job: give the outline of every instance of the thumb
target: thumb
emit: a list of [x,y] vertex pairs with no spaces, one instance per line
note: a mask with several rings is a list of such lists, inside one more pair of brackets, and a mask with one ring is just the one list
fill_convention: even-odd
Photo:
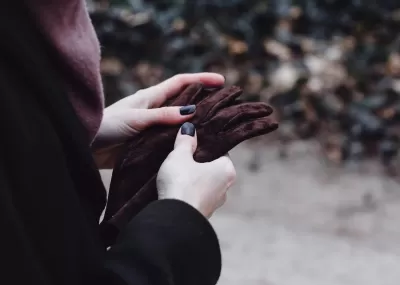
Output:
[[189,154],[192,158],[197,146],[197,137],[195,127],[192,123],[188,122],[187,122],[182,125],[182,126],[179,131],[175,142],[174,150],[177,151]]

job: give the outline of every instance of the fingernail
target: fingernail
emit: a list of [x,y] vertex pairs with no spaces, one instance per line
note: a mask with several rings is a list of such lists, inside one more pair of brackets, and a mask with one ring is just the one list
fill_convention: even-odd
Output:
[[188,122],[186,122],[182,125],[181,130],[181,134],[184,135],[188,135],[193,137],[195,134],[195,127],[192,123]]
[[193,114],[196,110],[196,105],[189,105],[187,106],[181,107],[180,110],[180,114],[182,115],[186,115]]

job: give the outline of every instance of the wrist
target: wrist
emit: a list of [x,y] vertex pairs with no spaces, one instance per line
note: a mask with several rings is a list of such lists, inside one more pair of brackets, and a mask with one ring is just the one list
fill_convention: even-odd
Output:
[[177,200],[182,202],[190,206],[196,210],[200,213],[206,218],[208,219],[211,216],[207,210],[201,204],[203,203],[201,203],[195,199],[189,199],[178,196],[170,195],[172,196],[166,196],[159,199],[162,200]]

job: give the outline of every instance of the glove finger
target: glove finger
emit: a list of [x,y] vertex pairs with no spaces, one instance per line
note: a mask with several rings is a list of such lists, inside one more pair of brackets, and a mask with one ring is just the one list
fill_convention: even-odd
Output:
[[191,84],[185,87],[182,92],[178,93],[179,94],[172,99],[167,101],[164,105],[165,106],[182,106],[191,104],[189,102],[193,101],[193,98],[197,96],[203,89],[203,84],[199,82],[200,83],[197,83]]
[[[134,196],[137,192],[153,174],[157,172],[163,161],[173,149],[173,146],[179,127],[160,127],[156,126],[140,133],[138,137],[127,143],[127,149],[122,154],[121,158],[115,166],[111,182],[109,194],[108,204],[105,217],[108,218],[116,213],[124,203]],[[139,171],[139,175],[132,175],[132,173],[136,173]],[[141,165],[145,165],[145,168],[140,168]],[[152,150],[157,149],[157,152]]]
[[230,151],[240,143],[251,138],[270,133],[278,128],[278,123],[268,116],[247,121],[235,126],[229,130],[223,131],[217,133],[212,130],[210,131],[209,127],[205,127],[208,134],[214,134],[211,136],[202,135],[202,129],[199,129],[199,146],[196,151],[194,157],[195,161],[200,163],[209,162],[214,160]]
[[202,91],[194,96],[192,100],[194,102],[196,102],[192,104],[197,104],[203,101],[213,94],[217,93],[225,87],[221,86],[219,87],[204,87]]
[[[108,219],[112,216],[128,201],[137,194],[137,193],[150,178],[155,174],[156,174],[162,163],[172,150],[173,138],[171,143],[167,143],[168,147],[164,148],[160,147],[156,155],[145,155],[143,161],[135,163],[131,165],[120,167],[114,170],[109,193],[107,206],[105,214],[105,218]],[[136,173],[136,175],[132,175],[132,173]]]
[[232,117],[228,123],[224,126],[224,130],[228,130],[233,128],[238,125],[243,124],[241,123],[252,121],[255,119],[266,117],[270,116],[273,112],[273,111],[272,107],[267,104],[263,103],[244,103],[246,104],[239,105],[238,111],[235,116]]
[[[115,244],[117,238],[120,233],[132,219],[136,215],[149,204],[153,201],[157,200],[156,179],[156,174],[136,193],[137,194],[124,204],[116,211],[112,214],[106,214],[104,218],[102,223],[100,224],[100,228],[103,240],[106,244],[106,246],[110,246]],[[106,212],[108,212],[108,206]]]
[[203,124],[210,132],[216,133],[233,128],[234,126],[253,119],[258,118],[269,116],[272,112],[272,108],[266,104],[262,103],[244,103],[227,107],[220,110],[212,117]]
[[123,180],[121,176],[122,171],[124,167],[124,163],[126,159],[129,152],[129,145],[127,144],[126,143],[120,153],[120,155],[117,159],[114,166],[110,183],[109,192],[109,197],[114,195],[114,193],[119,193],[118,189],[120,189]]
[[120,230],[124,228],[129,221],[151,202],[157,200],[156,173],[148,181],[145,185],[139,189],[135,195],[128,200],[126,202],[116,213],[109,217],[106,221],[111,224],[115,226]]
[[278,128],[278,123],[273,119],[269,117],[263,117],[261,118],[257,118],[247,122],[237,125],[229,130],[223,132],[226,136],[232,143],[232,148],[242,142],[251,138],[267,134],[274,131]]
[[[137,155],[138,149],[142,148],[144,144],[150,147],[154,147],[152,146],[159,141],[153,140],[149,142],[149,137],[153,137],[158,135],[159,133],[163,133],[162,130],[167,126],[154,126],[141,132],[126,142],[125,148],[121,153],[121,157],[116,164],[114,171],[119,168],[121,169],[125,168],[130,165],[137,160]],[[168,127],[171,128],[173,127]]]
[[206,106],[209,110],[205,116],[204,121],[208,120],[219,110],[223,108],[228,106],[234,102],[236,98],[238,98],[242,93],[243,92],[241,88],[234,86],[232,87],[224,88],[217,92],[213,94],[211,94],[203,100],[202,101],[198,103],[199,108],[206,108]]
[[214,93],[222,89],[224,87],[207,87],[202,83],[198,82],[200,83],[195,83],[188,86],[176,97],[168,101],[165,105],[166,106],[177,106],[191,104],[196,104],[208,97],[210,93]]

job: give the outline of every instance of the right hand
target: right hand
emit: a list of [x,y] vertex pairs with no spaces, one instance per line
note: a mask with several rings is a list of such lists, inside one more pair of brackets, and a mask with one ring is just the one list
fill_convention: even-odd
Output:
[[169,155],[163,163],[157,177],[157,186],[159,199],[176,199],[181,200],[189,204],[201,212],[207,218],[211,217],[214,211],[225,203],[227,191],[234,182],[236,177],[236,172],[232,162],[228,155],[207,163],[198,163],[193,159],[193,155],[197,147],[197,138],[194,125],[190,123],[184,123],[177,136],[174,149]]

